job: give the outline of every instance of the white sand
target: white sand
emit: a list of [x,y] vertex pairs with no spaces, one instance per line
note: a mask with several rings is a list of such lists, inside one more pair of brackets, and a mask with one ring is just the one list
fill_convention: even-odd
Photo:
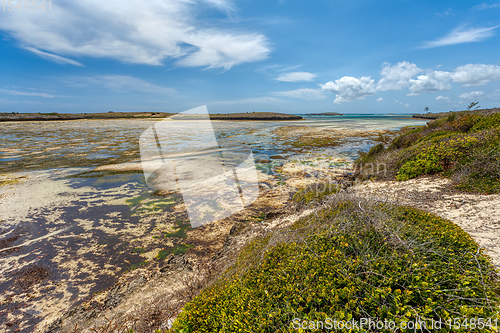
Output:
[[357,195],[385,200],[415,207],[429,212],[452,221],[472,236],[479,245],[485,248],[485,253],[490,256],[494,265],[500,269],[500,195],[485,195],[462,193],[456,193],[449,191],[450,180],[437,177],[424,177],[403,182],[389,181],[363,182],[354,186],[353,190]]

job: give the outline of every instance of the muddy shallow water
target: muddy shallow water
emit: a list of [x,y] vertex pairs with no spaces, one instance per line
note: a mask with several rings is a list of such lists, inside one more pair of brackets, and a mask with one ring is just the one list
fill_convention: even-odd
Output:
[[[152,120],[130,120],[35,122],[1,123],[0,132],[0,331],[33,331],[38,323],[50,321],[86,297],[112,285],[123,272],[150,264],[161,265],[163,259],[172,253],[181,253],[194,246],[185,242],[185,232],[191,228],[181,194],[158,193],[147,187],[139,162],[140,158],[138,140],[142,132],[156,122]],[[261,190],[274,186],[292,186],[283,170],[309,171],[309,176],[349,167],[359,150],[367,150],[380,135],[387,135],[389,130],[408,125],[420,125],[423,121],[394,117],[307,117],[301,122],[248,122],[212,121],[216,137],[247,145],[252,149],[260,175]]]

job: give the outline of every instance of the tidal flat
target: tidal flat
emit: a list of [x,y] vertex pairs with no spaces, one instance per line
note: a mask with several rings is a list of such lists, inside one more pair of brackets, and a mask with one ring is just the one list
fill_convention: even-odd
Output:
[[[189,251],[202,254],[210,251],[216,239],[221,240],[227,228],[201,234],[199,230],[191,228],[182,197],[179,193],[162,193],[147,187],[142,171],[138,141],[141,133],[158,121],[150,119],[121,119],[117,120],[87,120],[2,123],[0,153],[0,291],[0,330],[7,332],[41,330],[66,311],[104,289],[111,287],[125,273],[143,267],[164,267],[166,258]],[[253,122],[213,121],[212,125],[217,138],[236,142],[250,147],[256,160],[262,200],[260,204],[244,213],[244,221],[259,222],[268,207],[278,206],[290,198],[296,190],[314,182],[333,179],[349,171],[360,150],[365,151],[376,142],[390,138],[399,127],[418,125],[425,122],[403,117],[328,117],[316,118],[307,116],[300,122],[257,121]]]

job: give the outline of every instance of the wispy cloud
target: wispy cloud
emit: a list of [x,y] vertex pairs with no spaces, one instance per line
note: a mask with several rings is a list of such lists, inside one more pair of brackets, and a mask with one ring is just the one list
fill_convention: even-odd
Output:
[[449,15],[454,15],[452,10],[453,9],[449,8],[448,9],[442,12],[436,13],[436,16],[442,17],[451,16]]
[[4,89],[0,89],[0,94],[4,94],[18,96],[40,97],[45,98],[53,98],[57,96],[40,92],[29,92],[14,90]]
[[76,66],[83,67],[83,65],[77,61],[57,55],[49,53],[30,47],[25,47],[25,49],[41,57],[46,59],[63,65],[68,64]]
[[476,10],[485,10],[495,8],[500,8],[500,3],[495,3],[489,4],[483,3],[479,5],[477,5],[473,7],[472,8]]
[[317,76],[318,75],[312,73],[306,72],[293,72],[289,73],[286,73],[282,74],[276,78],[277,81],[290,82],[304,82],[302,81],[308,82],[313,81]]
[[442,95],[438,96],[434,99],[437,101],[441,101],[439,100],[444,101],[449,101],[450,99],[450,98],[446,96],[440,96]]
[[458,44],[474,42],[479,42],[491,37],[495,34],[493,31],[499,27],[497,26],[493,27],[487,27],[465,28],[461,27],[454,30],[447,35],[443,37],[433,41],[427,41],[422,44],[421,48],[431,48]]
[[178,0],[144,1],[139,7],[136,2],[126,2],[119,0],[81,2],[70,0],[53,1],[51,15],[37,15],[18,10],[3,16],[0,22],[0,29],[5,31],[32,52],[52,61],[77,65],[77,62],[65,57],[78,57],[111,58],[125,63],[162,65],[168,58],[180,66],[196,66],[228,69],[238,64],[257,61],[267,58],[270,52],[269,43],[264,35],[254,32],[241,32],[236,30],[239,26],[231,27],[210,24],[206,17],[210,11],[219,11],[227,14],[233,10],[233,0]]
[[327,97],[323,89],[315,89],[305,88],[303,89],[299,89],[288,91],[273,92],[272,94],[278,96],[293,98],[307,100],[318,100],[323,99]]

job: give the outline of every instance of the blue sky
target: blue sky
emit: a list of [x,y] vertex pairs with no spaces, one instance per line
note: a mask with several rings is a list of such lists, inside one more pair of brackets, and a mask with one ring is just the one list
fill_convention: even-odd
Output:
[[500,2],[403,0],[398,1],[348,0],[107,0],[53,0],[51,10],[28,11],[14,6],[0,9],[0,112],[67,112],[156,111],[179,112],[205,104],[211,113],[266,111],[297,113],[322,112],[360,113],[405,113],[422,112],[426,106],[432,111],[463,110],[471,101],[479,101],[482,107],[500,107]]

